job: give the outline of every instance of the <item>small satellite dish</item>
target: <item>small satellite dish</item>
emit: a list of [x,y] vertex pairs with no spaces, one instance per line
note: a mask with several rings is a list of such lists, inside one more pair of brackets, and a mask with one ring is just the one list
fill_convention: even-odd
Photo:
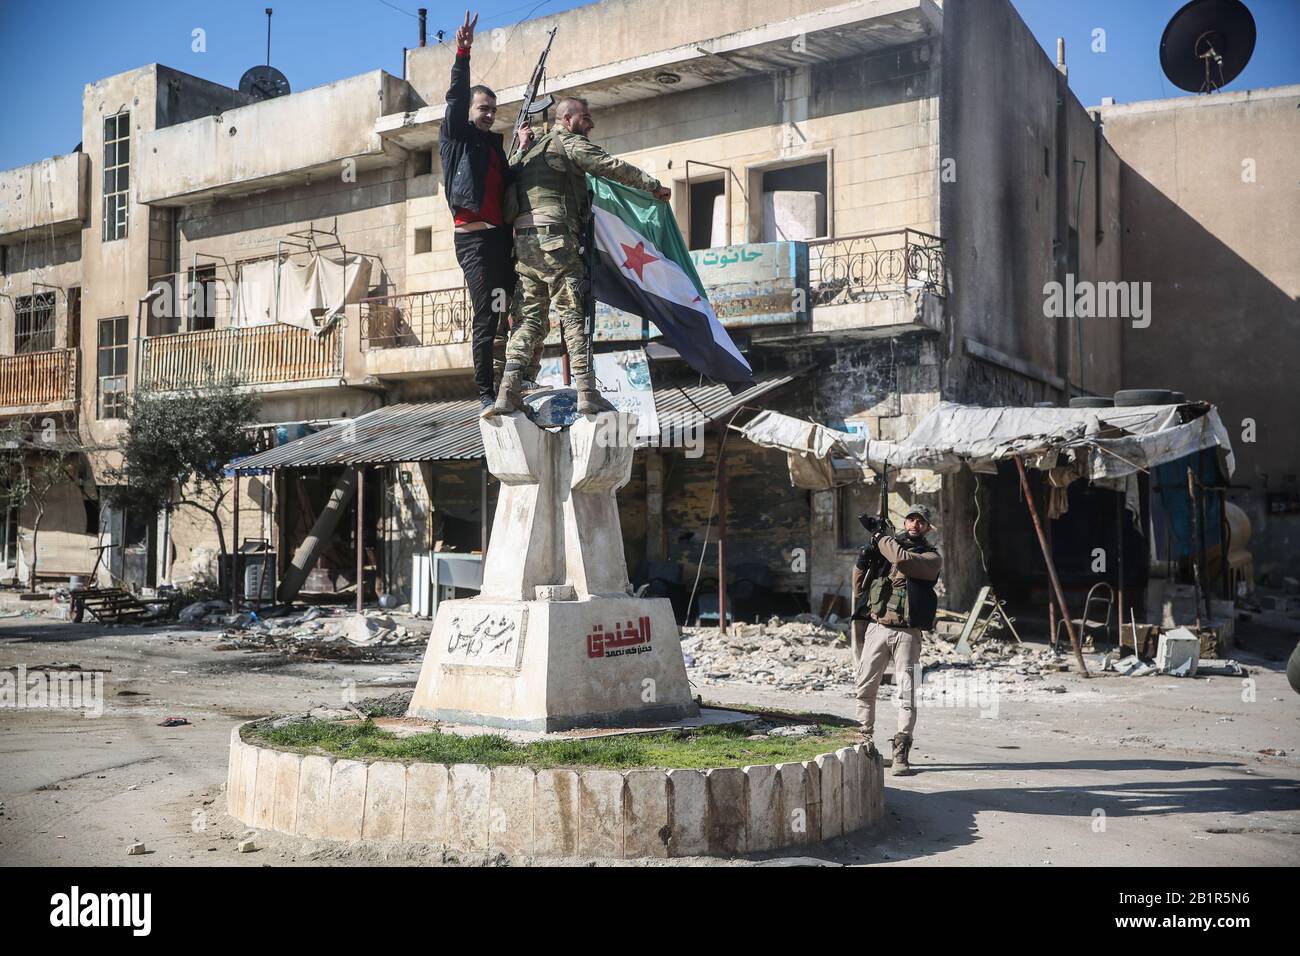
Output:
[[1252,14],[1241,0],[1191,0],[1176,13],[1165,28],[1160,45],[1161,68],[1172,83],[1184,90],[1200,93],[1214,92],[1233,80],[1242,72],[1252,55],[1256,40],[1256,27]]
[[257,65],[247,70],[240,79],[239,90],[252,96],[259,101],[285,95],[291,92],[288,80],[278,69],[268,65]]

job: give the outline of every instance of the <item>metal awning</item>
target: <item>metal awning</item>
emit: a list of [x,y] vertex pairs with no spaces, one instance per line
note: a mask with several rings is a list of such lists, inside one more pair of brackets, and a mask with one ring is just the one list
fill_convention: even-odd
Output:
[[[319,432],[226,465],[241,474],[330,465],[375,465],[408,462],[481,459],[484,454],[479,428],[480,404],[474,399],[387,406]],[[715,422],[787,385],[808,371],[811,366],[792,371],[758,374],[755,386],[733,396],[724,384],[655,388],[655,401],[661,427],[661,444],[670,447],[673,432]]]

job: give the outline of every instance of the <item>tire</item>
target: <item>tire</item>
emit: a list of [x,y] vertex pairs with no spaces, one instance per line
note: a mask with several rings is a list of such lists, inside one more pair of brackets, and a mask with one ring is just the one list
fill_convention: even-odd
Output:
[[1300,642],[1298,642],[1289,659],[1287,667],[1287,678],[1292,688],[1296,693],[1300,694]]
[[1109,398],[1094,396],[1077,396],[1069,400],[1069,408],[1105,408],[1114,407],[1116,402]]
[[1127,389],[1114,392],[1114,406],[1119,407],[1127,407],[1147,405],[1165,405],[1173,403],[1174,392],[1164,389]]

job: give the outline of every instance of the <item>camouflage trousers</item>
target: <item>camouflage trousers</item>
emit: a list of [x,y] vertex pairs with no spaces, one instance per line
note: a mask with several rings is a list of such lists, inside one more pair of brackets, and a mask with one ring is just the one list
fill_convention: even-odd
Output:
[[565,348],[569,356],[571,374],[575,381],[591,372],[591,349],[585,326],[583,294],[586,279],[585,268],[577,236],[565,231],[518,235],[515,241],[518,279],[517,288],[519,321],[512,329],[506,352],[507,364],[529,365],[549,331],[549,317],[552,302],[558,315]]

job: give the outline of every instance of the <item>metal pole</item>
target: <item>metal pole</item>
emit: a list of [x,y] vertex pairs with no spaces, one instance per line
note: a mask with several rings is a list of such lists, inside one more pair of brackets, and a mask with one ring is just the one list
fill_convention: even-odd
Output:
[[1195,551],[1196,545],[1199,535],[1197,512],[1197,498],[1195,492],[1193,471],[1190,465],[1187,469],[1187,486],[1189,502],[1189,514],[1191,525],[1188,544],[1193,576],[1196,610],[1196,623],[1198,636],[1203,626],[1201,610],[1202,604],[1202,595],[1199,556]]
[[720,437],[718,489],[719,517],[718,566],[719,586],[718,590],[719,628],[721,634],[727,634],[726,563],[726,550],[727,508],[728,504],[725,453],[726,433],[722,432]]
[[[1053,594],[1049,586],[1048,595],[1048,604],[1049,642],[1054,654],[1057,650],[1058,636],[1057,610]],[[1049,551],[1051,550],[1053,541],[1052,522],[1049,518],[1045,526],[1045,534]],[[1029,498],[1029,493],[1026,489],[1025,494]]]
[[231,550],[231,571],[230,592],[231,614],[238,613],[238,575],[240,496],[240,479],[238,470],[235,470],[233,476],[234,493],[233,508],[233,521]]
[[[1122,629],[1124,618],[1124,518],[1126,491],[1121,491],[1118,496],[1116,510],[1117,546],[1117,587],[1116,591],[1118,611],[1117,628],[1117,646],[1122,646]],[[1134,645],[1136,654],[1136,636],[1134,636]]]
[[1085,676],[1089,674],[1083,658],[1078,638],[1070,618],[1064,595],[1030,489],[1022,458],[1016,455],[1015,460],[1023,493],[1040,545],[1044,557],[1050,580],[1075,655],[1078,672]]
[[366,469],[364,465],[358,467],[357,476],[356,507],[356,611],[359,615],[363,609],[364,569],[364,550],[363,545],[364,523],[364,501]]

